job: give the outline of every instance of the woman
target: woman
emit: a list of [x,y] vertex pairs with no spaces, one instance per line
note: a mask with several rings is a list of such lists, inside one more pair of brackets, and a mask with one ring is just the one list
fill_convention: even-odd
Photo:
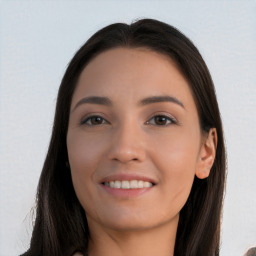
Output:
[[37,210],[30,248],[24,255],[78,255],[101,256],[114,255],[187,255],[219,255],[220,224],[226,169],[225,152],[221,120],[212,80],[208,70],[200,54],[192,42],[176,29],[164,23],[149,19],[143,19],[129,25],[119,23],[108,26],[97,32],[80,48],[71,61],[64,76],[59,90],[51,141],[39,183],[37,195]]
[[255,256],[256,254],[256,247],[254,247],[250,248],[246,253],[245,256]]

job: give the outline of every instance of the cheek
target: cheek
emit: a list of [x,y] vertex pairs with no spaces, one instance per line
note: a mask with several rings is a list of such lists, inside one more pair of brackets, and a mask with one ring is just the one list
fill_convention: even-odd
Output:
[[78,199],[85,209],[85,202],[89,202],[93,195],[93,183],[95,179],[95,174],[100,160],[102,155],[102,146],[101,144],[86,138],[83,134],[77,133],[69,133],[67,137],[67,143],[68,155],[71,172],[73,185],[76,192]]
[[185,174],[191,172],[195,172],[196,165],[198,158],[199,151],[201,138],[200,136],[200,132],[195,133],[194,131],[190,130],[180,129],[180,130],[167,133],[165,136],[158,136],[154,138],[154,143],[151,149],[151,157],[164,169],[166,174],[171,174],[171,173],[179,175]]
[[101,157],[104,143],[103,142],[99,137],[93,136],[85,136],[85,135],[82,131],[74,132],[73,133],[72,131],[68,133],[67,140],[67,145],[69,161],[71,166],[75,173],[76,172],[81,172],[81,174],[88,174],[92,172],[97,164],[97,163]]
[[166,196],[166,201],[171,205],[180,210],[186,202],[190,192],[194,179],[195,174],[198,155],[200,136],[190,137],[188,132],[187,137],[184,132],[181,137],[177,132],[174,136],[166,136],[164,140],[158,140],[155,144],[154,148],[158,149],[151,152],[153,162],[161,175],[160,183],[164,185],[160,187],[162,190],[162,194]]

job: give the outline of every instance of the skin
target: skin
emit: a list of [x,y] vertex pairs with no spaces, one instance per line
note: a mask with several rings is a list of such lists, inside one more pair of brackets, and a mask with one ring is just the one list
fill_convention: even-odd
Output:
[[[188,198],[195,175],[200,178],[207,178],[215,156],[217,137],[215,129],[211,129],[208,135],[203,133],[200,128],[197,109],[187,81],[179,71],[174,62],[167,56],[142,48],[116,48],[102,53],[93,59],[85,68],[81,74],[72,99],[67,137],[67,147],[73,183],[77,196],[86,213],[91,237],[89,245],[89,256],[96,256],[135,255],[169,256],[173,254],[176,234],[180,211]],[[154,186],[144,193],[136,197],[125,196],[121,197],[110,194],[100,184],[103,179],[112,174],[133,174],[145,176],[154,181]],[[81,99],[91,96],[108,97],[112,105],[81,102]],[[166,101],[141,103],[142,100],[154,96],[169,96],[175,98],[181,103]],[[90,116],[99,116],[99,119],[90,119]]]

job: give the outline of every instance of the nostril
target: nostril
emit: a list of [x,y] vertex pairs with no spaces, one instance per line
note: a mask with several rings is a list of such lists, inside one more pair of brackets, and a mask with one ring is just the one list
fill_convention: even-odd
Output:
[[139,161],[139,158],[135,158],[123,157],[117,157],[112,159],[115,161],[122,162]]

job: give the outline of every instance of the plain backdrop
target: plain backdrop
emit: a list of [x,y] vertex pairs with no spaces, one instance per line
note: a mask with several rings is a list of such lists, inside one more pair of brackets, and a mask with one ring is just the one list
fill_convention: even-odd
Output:
[[144,1],[140,0],[84,1],[10,1],[0,1],[1,28],[0,33],[0,169],[0,256],[19,255],[28,248],[31,231],[31,217],[30,210],[34,203],[36,188],[50,138],[57,92],[62,76],[68,63],[78,48],[97,30],[113,22],[130,22],[138,18],[155,18],[173,25],[187,35],[200,50],[211,72],[216,88],[220,109],[222,114],[228,154],[228,174],[222,228],[221,256],[242,256],[248,248],[256,245],[256,120],[255,116],[256,104],[256,1]]

